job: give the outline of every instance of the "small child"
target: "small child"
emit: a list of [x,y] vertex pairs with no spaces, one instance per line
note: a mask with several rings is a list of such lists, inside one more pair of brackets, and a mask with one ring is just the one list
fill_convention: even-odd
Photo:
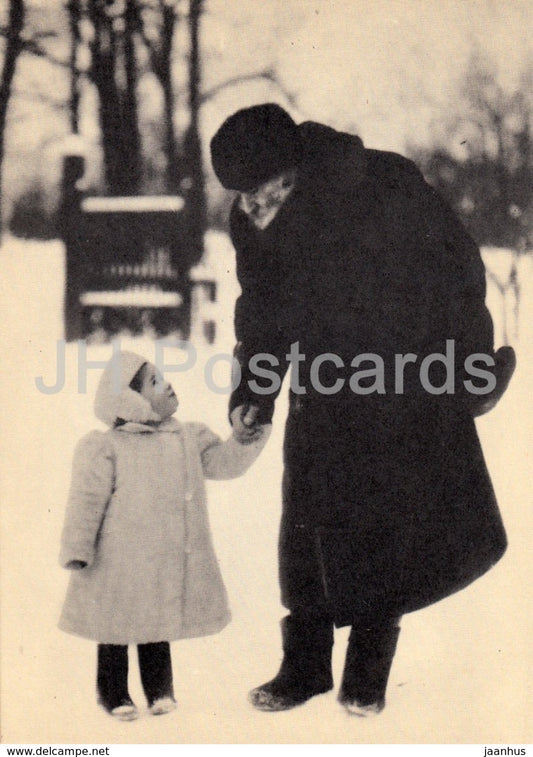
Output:
[[247,444],[240,444],[233,436],[224,442],[201,423],[180,423],[173,417],[179,402],[170,384],[164,382],[154,365],[135,353],[121,351],[114,356],[103,373],[96,395],[95,413],[111,430],[90,432],[78,442],[74,457],[72,481],[62,534],[60,561],[63,567],[73,570],[59,624],[61,630],[97,641],[97,701],[108,713],[121,720],[133,720],[139,713],[128,692],[128,644],[137,644],[141,680],[151,714],[158,715],[175,709],[169,640],[210,635],[223,629],[230,619],[227,597],[210,536],[204,478],[228,479],[242,475],[258,456],[269,435],[270,426],[263,426]]

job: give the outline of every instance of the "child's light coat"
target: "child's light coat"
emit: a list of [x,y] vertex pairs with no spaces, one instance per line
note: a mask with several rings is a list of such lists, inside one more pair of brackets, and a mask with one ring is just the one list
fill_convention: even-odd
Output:
[[241,446],[232,437],[224,442],[201,423],[180,424],[172,418],[157,426],[132,421],[106,432],[92,431],[79,442],[74,457],[72,482],[62,536],[60,562],[64,566],[75,559],[87,562],[86,568],[72,572],[59,625],[65,631],[104,643],[117,644],[144,643],[207,635],[221,630],[230,620],[227,597],[210,536],[204,478],[226,479],[241,475],[255,460],[268,438],[268,428],[260,441]]

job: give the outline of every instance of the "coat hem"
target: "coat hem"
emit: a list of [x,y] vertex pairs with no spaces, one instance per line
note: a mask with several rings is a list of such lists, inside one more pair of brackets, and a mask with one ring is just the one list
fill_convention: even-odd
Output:
[[231,614],[229,613],[218,620],[199,626],[187,626],[178,631],[174,630],[165,634],[165,629],[160,633],[131,637],[127,637],[112,635],[103,635],[100,637],[95,634],[79,630],[61,620],[58,624],[58,628],[62,631],[71,635],[93,641],[98,643],[122,645],[154,643],[162,641],[176,641],[191,638],[199,638],[204,636],[213,635],[222,631],[231,622]]

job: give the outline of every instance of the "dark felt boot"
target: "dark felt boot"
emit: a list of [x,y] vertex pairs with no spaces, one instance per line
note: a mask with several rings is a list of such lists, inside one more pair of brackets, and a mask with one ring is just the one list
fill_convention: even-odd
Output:
[[352,627],[349,639],[339,696],[339,700],[350,714],[364,717],[381,712],[385,705],[385,693],[400,631],[396,620],[380,626],[362,628]]
[[279,672],[275,678],[250,692],[250,700],[257,709],[268,711],[279,711],[289,709],[303,703],[315,695],[329,691],[333,686],[331,663],[333,640],[333,622],[329,617],[319,614],[306,611],[291,614],[282,620],[281,625],[284,657]]

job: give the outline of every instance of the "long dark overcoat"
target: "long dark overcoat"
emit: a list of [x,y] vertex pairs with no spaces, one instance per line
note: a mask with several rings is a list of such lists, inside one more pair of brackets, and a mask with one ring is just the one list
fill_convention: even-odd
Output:
[[[236,305],[235,324],[243,380],[231,397],[231,408],[246,402],[258,403],[263,422],[272,416],[276,392],[258,393],[274,384],[270,362],[258,363],[271,373],[260,380],[248,360],[259,353],[269,353],[280,363],[275,372],[283,378],[291,345],[298,343],[299,360],[293,362],[290,408],[284,443],[283,507],[279,546],[280,581],[283,604],[289,608],[326,603],[339,626],[379,615],[397,615],[426,606],[466,586],[490,568],[505,551],[506,537],[478,439],[465,386],[464,358],[474,353],[493,355],[493,328],[485,303],[485,274],[478,248],[412,162],[396,154],[365,149],[360,139],[311,122],[298,126],[306,151],[293,192],[266,230],[255,229],[235,201],[229,220],[242,293]],[[448,359],[433,359],[422,386],[422,360],[437,352]],[[398,385],[397,355],[408,355],[403,372],[403,385]]]

